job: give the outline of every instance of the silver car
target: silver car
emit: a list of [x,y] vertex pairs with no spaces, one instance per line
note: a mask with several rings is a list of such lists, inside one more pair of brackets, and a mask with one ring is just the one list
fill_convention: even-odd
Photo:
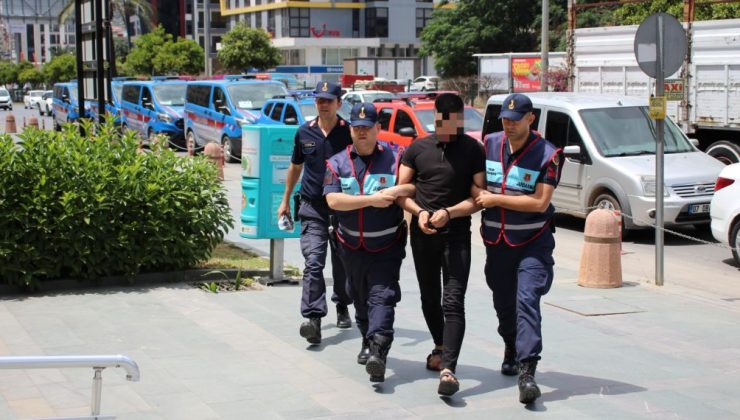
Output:
[[[624,229],[649,228],[655,219],[656,169],[655,160],[656,144],[655,125],[648,115],[647,100],[639,98],[568,93],[541,93],[527,94],[532,100],[536,119],[532,128],[538,130],[545,138],[564,150],[565,157],[560,183],[551,199],[557,211],[583,217],[596,205],[623,211],[624,216]],[[710,221],[709,209],[717,177],[724,165],[715,159],[699,151],[670,119],[665,119],[664,208],[665,226],[691,224],[707,228]],[[493,95],[488,101],[483,134],[501,130],[501,123],[497,118],[506,95]]]
[[13,108],[13,102],[10,94],[6,88],[2,87],[0,87],[0,108],[7,110],[12,110]]

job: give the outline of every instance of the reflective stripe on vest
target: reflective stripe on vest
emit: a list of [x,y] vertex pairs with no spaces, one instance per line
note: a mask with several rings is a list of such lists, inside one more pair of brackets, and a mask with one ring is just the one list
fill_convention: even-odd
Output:
[[[515,225],[510,223],[506,224],[506,229],[511,230],[522,230],[539,229],[543,227],[548,221],[539,222],[527,224],[517,224]],[[488,226],[500,229],[503,225],[501,223],[484,219],[483,222],[486,226]]]
[[376,238],[389,235],[395,234],[397,231],[397,226],[383,230],[379,231],[372,231],[374,232],[365,231],[361,233],[357,231],[351,230],[345,227],[340,224],[339,227],[342,233],[350,235],[358,238],[362,236],[366,238]]

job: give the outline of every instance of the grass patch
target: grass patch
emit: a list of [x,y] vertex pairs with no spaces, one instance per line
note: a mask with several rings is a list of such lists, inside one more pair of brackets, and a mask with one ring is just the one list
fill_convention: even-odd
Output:
[[[222,242],[213,251],[209,260],[199,263],[196,268],[209,269],[230,269],[253,270],[269,270],[270,266],[270,262],[268,258],[262,257],[229,243]],[[297,268],[286,264],[284,268],[284,273],[289,276],[298,276],[301,271]]]

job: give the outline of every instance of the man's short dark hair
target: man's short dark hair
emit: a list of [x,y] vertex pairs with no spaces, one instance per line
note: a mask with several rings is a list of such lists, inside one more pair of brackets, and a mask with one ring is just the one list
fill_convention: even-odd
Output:
[[451,93],[443,93],[438,96],[435,101],[435,110],[440,113],[444,115],[448,115],[450,113],[454,113],[463,112],[464,108],[464,104],[462,100],[458,95]]

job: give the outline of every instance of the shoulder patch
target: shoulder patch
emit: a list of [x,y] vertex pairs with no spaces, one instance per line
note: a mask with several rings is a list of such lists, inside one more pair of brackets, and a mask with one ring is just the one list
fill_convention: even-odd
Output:
[[560,162],[560,158],[558,153],[556,153],[553,158],[552,161],[552,163],[556,166],[558,166]]
[[324,179],[323,181],[324,185],[328,185],[333,183],[334,179],[334,177],[333,173],[329,167],[327,166],[325,173]]

